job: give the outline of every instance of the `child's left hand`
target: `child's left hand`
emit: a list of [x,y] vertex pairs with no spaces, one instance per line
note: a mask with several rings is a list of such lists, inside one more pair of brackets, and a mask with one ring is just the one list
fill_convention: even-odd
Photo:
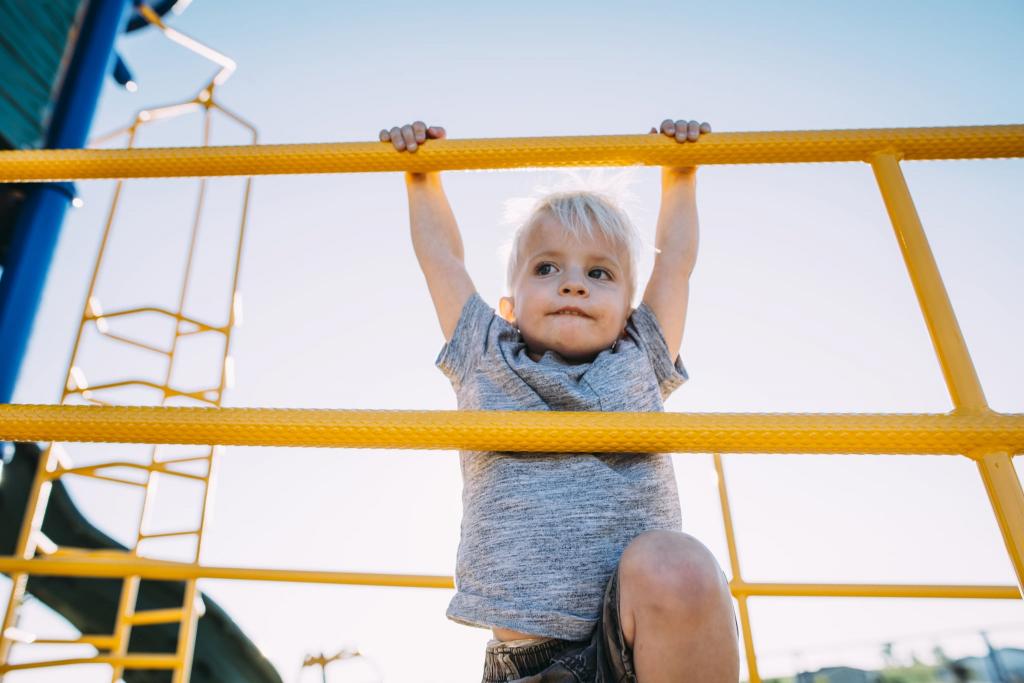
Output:
[[[666,136],[673,137],[677,142],[698,141],[700,134],[711,133],[711,127],[707,122],[699,123],[694,120],[689,121],[683,120],[674,121],[670,119],[665,119],[661,125],[660,132]],[[654,134],[658,133],[657,129],[652,127],[649,133]]]

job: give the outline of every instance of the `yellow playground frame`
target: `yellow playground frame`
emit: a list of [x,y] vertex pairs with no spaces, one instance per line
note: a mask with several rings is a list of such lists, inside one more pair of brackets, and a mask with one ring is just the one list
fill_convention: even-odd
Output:
[[[315,410],[109,406],[0,405],[0,440],[173,444],[587,452],[608,451],[713,453],[732,574],[730,588],[737,601],[751,683],[760,683],[747,603],[749,597],[774,596],[1021,599],[1024,586],[1024,494],[1011,459],[1024,450],[1024,414],[1000,414],[989,407],[901,169],[902,160],[974,159],[1024,157],[1024,125],[735,133],[710,133],[696,144],[679,145],[658,135],[438,140],[412,154],[399,154],[381,142],[146,149],[13,151],[0,153],[0,183],[110,178],[243,176],[283,174],[480,169],[570,166],[687,165],[831,162],[865,162],[873,168],[955,409],[945,414],[809,414],[575,413]],[[721,453],[766,453],[954,455],[975,461],[1017,578],[1017,585],[941,585],[750,583],[742,579],[721,458]],[[0,558],[0,570],[21,582],[28,574],[193,581],[205,578],[418,587],[453,588],[452,577],[218,567],[147,559],[126,552],[60,553],[37,559],[30,539],[42,521],[26,514],[17,554]],[[0,660],[0,672],[89,661],[119,667],[172,669],[175,682],[187,682],[195,629],[185,628],[177,655],[134,654],[12,665]],[[29,502],[32,507],[63,467],[54,455],[41,461]],[[78,641],[109,650],[112,637],[83,635]],[[166,471],[166,465],[156,462],[150,472]]]

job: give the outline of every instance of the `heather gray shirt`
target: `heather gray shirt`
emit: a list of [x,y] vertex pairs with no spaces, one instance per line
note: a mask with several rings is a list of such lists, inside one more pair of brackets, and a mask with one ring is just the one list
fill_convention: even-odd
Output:
[[[455,573],[456,592],[445,615],[461,624],[486,628],[499,627],[535,635],[572,640],[586,639],[597,622],[606,586],[626,545],[639,534],[650,529],[681,530],[681,514],[672,461],[668,455],[612,453],[578,454],[461,451],[463,513]],[[537,362],[529,357],[521,334],[474,293],[464,306],[451,340],[443,347],[435,363],[453,383],[460,410],[663,411],[663,400],[689,377],[680,360],[672,362],[658,322],[650,308],[642,304],[630,315],[623,338],[588,364],[569,364],[550,350]]]

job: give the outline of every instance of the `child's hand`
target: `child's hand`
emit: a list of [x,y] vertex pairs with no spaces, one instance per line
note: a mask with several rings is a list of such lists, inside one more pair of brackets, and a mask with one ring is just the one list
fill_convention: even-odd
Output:
[[408,150],[410,152],[415,152],[420,144],[424,143],[428,139],[443,139],[447,136],[444,128],[435,126],[428,127],[421,120],[399,127],[393,127],[389,130],[381,129],[379,136],[381,142],[391,142],[398,151]]
[[[699,123],[694,120],[689,121],[681,120],[674,121],[667,119],[661,123],[660,132],[670,137],[674,137],[677,142],[697,141],[700,135],[711,132],[711,127],[707,122]],[[656,134],[658,130],[652,127],[650,131],[651,134]]]

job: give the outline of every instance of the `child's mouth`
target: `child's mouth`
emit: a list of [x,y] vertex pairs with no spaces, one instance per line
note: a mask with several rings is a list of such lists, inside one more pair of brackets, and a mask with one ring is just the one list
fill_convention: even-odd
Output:
[[581,310],[577,308],[571,307],[566,307],[556,311],[551,315],[564,315],[588,318],[591,317],[585,313]]

